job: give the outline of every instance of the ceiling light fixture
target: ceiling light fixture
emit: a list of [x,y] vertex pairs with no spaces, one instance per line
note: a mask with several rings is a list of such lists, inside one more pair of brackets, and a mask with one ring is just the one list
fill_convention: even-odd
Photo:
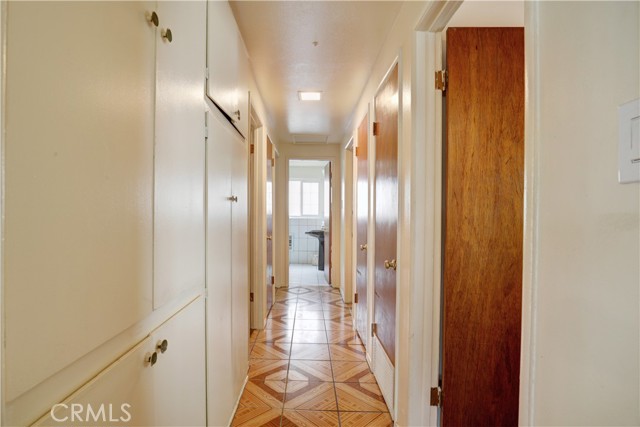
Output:
[[318,91],[299,91],[298,94],[300,100],[303,101],[319,101],[321,100],[322,92]]

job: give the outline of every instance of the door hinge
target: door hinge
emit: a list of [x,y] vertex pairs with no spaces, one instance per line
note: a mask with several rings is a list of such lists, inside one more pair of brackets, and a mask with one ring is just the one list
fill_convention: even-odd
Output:
[[375,323],[371,323],[371,336],[374,337],[377,332],[377,324]]
[[250,302],[254,302],[254,294],[252,291],[250,294]]
[[358,304],[358,295],[357,291],[354,295],[354,303],[357,304]]
[[205,79],[207,79],[208,81],[209,77],[209,69],[207,66],[205,69]]
[[208,140],[209,134],[209,130],[207,125],[205,125],[204,130],[205,141],[207,138]]
[[432,387],[430,390],[430,406],[434,406],[441,407],[442,405],[442,391],[440,387]]
[[275,165],[275,159],[271,159],[271,166],[274,167]]
[[359,150],[358,147],[355,147],[355,155],[357,158],[359,154]]
[[271,285],[275,285],[275,277],[273,276],[271,276]]
[[435,86],[436,90],[440,90],[444,92],[445,92],[447,87],[448,77],[447,73],[445,70],[435,71]]
[[250,153],[253,154],[254,154],[254,150],[255,150],[254,144],[251,144],[250,147]]
[[373,136],[378,136],[379,134],[379,122],[373,122],[372,126],[372,130]]

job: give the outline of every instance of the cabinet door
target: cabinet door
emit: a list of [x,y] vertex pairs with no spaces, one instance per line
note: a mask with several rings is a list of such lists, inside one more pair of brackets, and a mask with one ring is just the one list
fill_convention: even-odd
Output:
[[54,406],[46,416],[36,422],[34,426],[71,426],[116,425],[120,422],[124,425],[147,426],[155,426],[153,387],[155,366],[151,366],[147,361],[153,350],[152,340],[147,338],[102,372],[95,378],[63,402]]
[[4,158],[5,190],[4,294],[5,308],[5,400],[10,401],[59,371],[149,314],[152,308],[152,241],[155,39],[156,28],[147,22],[146,15],[154,6],[146,2],[7,2],[6,136]]
[[[204,300],[200,297],[183,309],[157,329],[153,333],[62,403],[54,406],[54,410],[34,425],[42,426],[134,425],[139,426],[203,426],[206,422]],[[163,353],[159,348],[166,339],[167,345]],[[149,360],[155,351],[156,362],[151,364]]]
[[[204,143],[204,114],[202,92],[205,79],[206,2],[182,2],[160,1],[157,8],[159,28],[156,40],[157,44],[155,150],[154,287],[154,308],[159,307],[183,291],[204,286]],[[168,30],[172,32],[172,42],[162,37],[162,33]]]
[[226,425],[230,420],[236,399],[233,392],[234,379],[231,342],[232,337],[231,239],[232,235],[231,228],[232,196],[231,178],[232,174],[232,159],[233,146],[237,133],[225,119],[217,112],[207,114],[209,134],[207,141],[207,228],[206,232],[207,250],[207,355],[208,423],[212,426]]
[[235,113],[238,109],[238,93],[237,88],[238,82],[239,44],[241,40],[238,34],[236,22],[228,1],[208,1],[208,12],[207,65],[209,69],[208,94],[214,101],[229,117],[236,119]]
[[232,355],[234,376],[233,389],[234,396],[238,397],[248,372],[249,309],[249,303],[248,216],[248,154],[246,142],[236,134],[232,141],[232,192],[237,201],[232,204],[231,235],[231,247],[232,251],[231,268],[232,290]]
[[[205,305],[203,297],[199,297],[151,334],[151,340],[156,349],[158,358],[156,364],[153,368],[153,389],[145,391],[154,395],[155,426],[202,426],[206,424],[206,374],[205,351]],[[161,350],[163,342],[167,344],[165,352]]]

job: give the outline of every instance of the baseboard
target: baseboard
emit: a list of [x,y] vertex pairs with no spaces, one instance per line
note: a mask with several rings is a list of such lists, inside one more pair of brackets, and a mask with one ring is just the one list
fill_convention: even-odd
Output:
[[392,418],[395,418],[394,398],[395,370],[394,366],[387,356],[380,342],[375,335],[372,339],[372,369],[388,408]]

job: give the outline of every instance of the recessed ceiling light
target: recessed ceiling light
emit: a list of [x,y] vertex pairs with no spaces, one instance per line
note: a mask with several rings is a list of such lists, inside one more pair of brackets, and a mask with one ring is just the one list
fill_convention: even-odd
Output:
[[305,101],[319,101],[321,100],[322,92],[318,91],[299,91],[298,94],[300,100]]

